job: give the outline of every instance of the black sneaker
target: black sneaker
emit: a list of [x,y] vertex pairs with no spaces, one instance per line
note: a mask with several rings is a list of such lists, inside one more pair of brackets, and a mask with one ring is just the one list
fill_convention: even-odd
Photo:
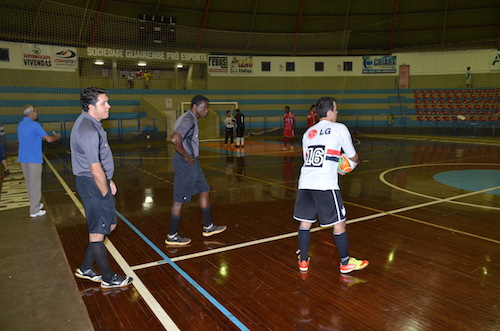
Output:
[[75,273],[75,276],[79,278],[84,279],[90,280],[94,282],[101,282],[102,280],[102,276],[100,275],[95,271],[91,268],[84,271],[83,271],[79,268],[78,268]]
[[133,278],[128,276],[118,275],[120,274],[114,274],[111,280],[109,281],[102,280],[101,284],[101,288],[105,289],[116,288],[125,287],[131,284],[133,280]]
[[222,232],[226,230],[227,228],[228,227],[224,225],[222,226],[218,226],[214,224],[213,224],[208,227],[204,226],[203,229],[203,236],[208,237]]
[[173,236],[169,235],[167,235],[165,242],[167,245],[178,246],[182,246],[187,245],[191,243],[191,239],[189,238],[180,236],[177,232]]

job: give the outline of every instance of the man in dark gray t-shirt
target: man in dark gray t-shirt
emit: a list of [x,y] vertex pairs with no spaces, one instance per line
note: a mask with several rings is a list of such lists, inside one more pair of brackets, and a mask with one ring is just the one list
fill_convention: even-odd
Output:
[[[106,90],[94,87],[90,87],[82,90],[81,94],[82,112],[75,122],[71,132],[70,141],[72,165],[73,173],[76,177],[75,183],[76,189],[84,205],[89,235],[89,244],[82,263],[75,273],[76,277],[100,283],[103,289],[123,287],[132,284],[132,278],[114,273],[109,266],[106,248],[104,244],[105,237],[115,229],[117,224],[115,210],[116,202],[114,196],[118,190],[112,179],[114,172],[113,156],[108,142],[106,133],[102,127],[101,121],[108,118],[110,107]],[[98,274],[93,268],[94,260],[102,274]]]
[[174,132],[170,139],[176,151],[173,159],[174,171],[174,196],[171,211],[171,216],[169,233],[165,241],[166,245],[181,246],[188,245],[192,240],[181,236],[178,232],[178,228],[180,224],[183,204],[190,201],[193,195],[199,194],[199,201],[204,221],[204,225],[202,235],[206,237],[220,233],[226,230],[227,226],[218,226],[212,223],[211,218],[211,209],[209,195],[210,188],[206,180],[198,160],[199,154],[199,134],[198,119],[206,117],[208,113],[209,102],[207,98],[201,95],[196,95],[191,102],[191,109],[180,116],[177,120],[174,127]]

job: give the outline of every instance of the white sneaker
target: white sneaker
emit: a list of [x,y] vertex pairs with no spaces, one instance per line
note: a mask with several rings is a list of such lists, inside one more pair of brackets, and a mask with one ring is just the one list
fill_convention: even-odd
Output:
[[287,147],[283,147],[282,150],[283,151],[287,151]]
[[34,218],[35,217],[42,216],[46,214],[46,211],[41,209],[40,211],[34,214],[30,214],[30,217]]

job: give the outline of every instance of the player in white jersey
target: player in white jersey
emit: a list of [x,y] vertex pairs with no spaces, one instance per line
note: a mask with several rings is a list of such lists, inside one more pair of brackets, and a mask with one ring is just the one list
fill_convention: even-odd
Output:
[[347,273],[365,268],[369,262],[365,260],[358,260],[348,255],[348,239],[346,229],[346,213],[338,183],[338,161],[342,150],[353,163],[355,167],[359,161],[359,157],[353,145],[351,136],[346,126],[341,123],[336,123],[338,112],[335,99],[330,97],[324,97],[319,99],[316,105],[316,111],[320,119],[318,123],[307,130],[303,135],[302,144],[304,164],[301,169],[299,180],[299,187],[294,210],[294,219],[300,222],[298,236],[300,254],[299,259],[299,270],[307,273],[310,259],[308,254],[310,239],[310,229],[319,217],[321,227],[333,226],[334,241],[340,257],[340,273]]

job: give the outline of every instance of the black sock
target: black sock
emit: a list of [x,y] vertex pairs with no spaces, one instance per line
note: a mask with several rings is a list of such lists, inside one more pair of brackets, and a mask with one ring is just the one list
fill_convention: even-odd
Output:
[[340,260],[343,265],[347,265],[349,260],[348,243],[348,239],[347,232],[345,232],[341,234],[334,234],[334,241],[336,245],[340,259]]
[[202,213],[205,227],[209,227],[212,223],[211,218],[211,207],[209,206],[210,207],[201,208]]
[[180,225],[181,217],[180,215],[175,215],[171,214],[170,226],[169,235],[173,236],[173,235],[177,233],[179,225]]
[[300,259],[301,261],[308,260],[308,252],[310,240],[310,231],[308,228],[307,230],[299,228],[298,236],[298,240],[300,252]]
[[83,271],[87,270],[91,268],[92,268],[94,262],[94,258],[93,256],[91,247],[89,242],[83,261],[80,266],[80,269]]
[[102,275],[103,280],[107,281],[111,280],[114,274],[109,265],[108,261],[107,250],[102,240],[99,242],[91,242],[89,246],[92,250],[92,254],[99,269]]

